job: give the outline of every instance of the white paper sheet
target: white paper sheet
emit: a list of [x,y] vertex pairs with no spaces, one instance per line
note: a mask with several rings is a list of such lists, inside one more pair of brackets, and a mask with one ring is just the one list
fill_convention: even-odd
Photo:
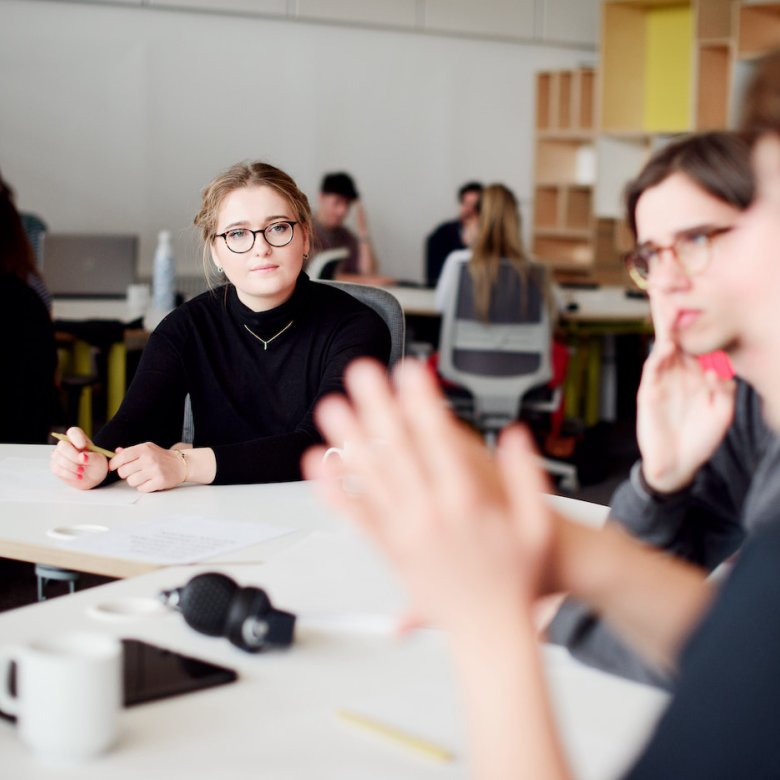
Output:
[[87,491],[79,490],[66,485],[50,472],[48,459],[15,457],[8,457],[0,460],[0,501],[7,501],[31,503],[59,503],[116,506],[133,504],[138,501],[140,494],[134,489],[122,483]]
[[230,521],[193,515],[180,514],[143,522],[86,537],[78,537],[68,544],[68,549],[100,556],[168,565],[195,563],[221,554],[270,540],[292,531],[262,523]]

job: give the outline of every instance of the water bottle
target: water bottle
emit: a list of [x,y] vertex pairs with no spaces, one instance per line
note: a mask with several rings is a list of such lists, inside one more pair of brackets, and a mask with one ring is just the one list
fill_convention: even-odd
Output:
[[174,308],[175,298],[175,266],[172,248],[170,231],[163,230],[159,232],[157,247],[154,255],[153,278],[153,301],[155,309],[162,312],[168,312]]

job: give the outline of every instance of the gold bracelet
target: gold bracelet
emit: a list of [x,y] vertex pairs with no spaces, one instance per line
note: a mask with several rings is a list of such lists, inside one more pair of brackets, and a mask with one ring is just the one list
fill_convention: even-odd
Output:
[[184,479],[181,480],[180,484],[187,482],[189,469],[188,468],[188,463],[183,450],[179,449],[172,450],[180,456],[185,468],[185,472]]

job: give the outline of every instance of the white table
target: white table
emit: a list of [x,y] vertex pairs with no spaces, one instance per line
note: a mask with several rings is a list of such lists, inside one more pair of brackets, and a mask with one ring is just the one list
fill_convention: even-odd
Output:
[[[148,494],[139,493],[122,481],[98,490],[131,493],[139,498],[136,503],[117,506],[75,503],[48,503],[44,501],[8,501],[0,494],[0,557],[44,564],[109,576],[125,577],[143,573],[159,567],[148,563],[89,555],[74,550],[72,542],[48,536],[50,529],[84,524],[104,526],[108,528],[125,528],[142,521],[182,514],[247,522],[261,522],[293,531],[288,535],[220,556],[213,560],[223,562],[261,562],[299,540],[312,531],[334,532],[344,527],[345,522],[317,500],[312,483],[306,482],[222,486],[185,485],[172,490]],[[606,517],[608,507],[551,495],[550,499],[565,513],[587,524],[600,525]],[[45,445],[16,445],[0,444],[0,467],[4,458],[21,458],[47,463],[53,447]],[[59,488],[57,479],[46,471],[41,478]],[[74,488],[72,495],[81,497]]]
[[[238,669],[240,680],[234,684],[129,709],[123,714],[121,743],[108,755],[77,768],[49,768],[39,763],[15,737],[14,726],[0,721],[0,749],[4,777],[32,780],[87,780],[185,777],[193,780],[219,778],[312,778],[325,779],[467,778],[468,772],[463,723],[443,636],[428,629],[401,641],[389,634],[346,629],[322,616],[394,615],[405,601],[381,559],[359,538],[345,530],[313,535],[265,564],[213,566],[242,582],[266,587],[275,605],[300,614],[295,646],[286,651],[247,656],[221,639],[196,635],[176,613],[112,622],[92,617],[94,606],[134,597],[154,596],[160,589],[178,586],[203,567],[169,568],[0,615],[0,636],[8,643],[66,630],[88,630],[141,639]],[[555,708],[569,756],[579,779],[615,778],[641,746],[667,699],[658,691],[585,668],[558,649],[548,648],[544,652]],[[455,762],[441,765],[341,722],[334,713],[345,706],[416,733],[456,753]]]
[[[649,301],[645,298],[628,297],[624,287],[616,285],[603,285],[596,288],[572,288],[555,286],[555,299],[560,302],[561,308],[559,315],[562,323],[605,323],[646,322],[650,316]],[[395,286],[388,286],[383,288],[395,296],[406,314],[437,317],[441,314],[435,307],[435,289],[430,289]]]
[[108,320],[128,324],[142,317],[144,328],[148,331],[152,331],[166,314],[152,307],[129,305],[126,299],[76,298],[53,298],[52,318],[57,321],[81,322],[95,320]]
[[[173,490],[147,494],[139,493],[122,481],[99,490],[128,492],[138,496],[137,503],[117,506],[37,502],[33,500],[21,502],[4,500],[0,492],[0,557],[45,564],[116,577],[125,577],[145,572],[157,567],[147,563],[86,555],[72,549],[72,543],[46,535],[51,529],[86,524],[122,529],[144,520],[158,519],[175,514],[193,515],[249,522],[261,522],[291,530],[295,533],[222,556],[218,560],[258,562],[313,530],[329,530],[341,527],[344,523],[317,501],[310,483],[302,482],[261,485],[207,486],[183,486]],[[0,458],[26,458],[47,462],[53,447],[45,445],[0,445]],[[56,486],[56,476],[43,475]]]

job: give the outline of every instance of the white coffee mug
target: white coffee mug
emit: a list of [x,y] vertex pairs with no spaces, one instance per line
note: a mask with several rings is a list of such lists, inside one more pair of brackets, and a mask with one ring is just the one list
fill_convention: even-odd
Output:
[[[118,639],[97,634],[75,632],[30,642],[24,646],[0,647],[0,709],[16,717],[20,739],[46,760],[76,762],[95,756],[110,747],[117,739],[119,714],[122,704],[122,645]],[[16,664],[16,696],[8,690],[10,665]]]

